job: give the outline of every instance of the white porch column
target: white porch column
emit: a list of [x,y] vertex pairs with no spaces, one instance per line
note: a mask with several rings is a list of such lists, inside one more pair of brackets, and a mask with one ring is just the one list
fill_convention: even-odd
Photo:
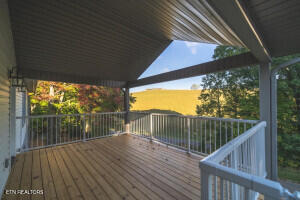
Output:
[[275,180],[277,179],[277,160],[273,160],[278,158],[276,157],[277,152],[276,147],[274,150],[274,146],[278,145],[276,144],[272,144],[272,142],[276,142],[277,141],[272,134],[271,129],[271,119],[272,115],[271,104],[271,76],[270,63],[262,63],[261,65],[260,63],[259,80],[259,84],[260,106],[260,120],[266,121],[267,127],[266,126],[265,137],[265,152],[267,176],[268,179]]

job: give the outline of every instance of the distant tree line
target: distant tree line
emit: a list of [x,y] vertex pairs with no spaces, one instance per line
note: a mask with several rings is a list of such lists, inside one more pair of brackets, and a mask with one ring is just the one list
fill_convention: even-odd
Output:
[[[258,66],[250,66],[222,72],[205,75],[200,86],[203,89],[198,99],[202,101],[201,105],[197,105],[196,109],[197,115],[249,119],[259,119],[259,70]],[[296,64],[288,68],[280,70],[278,76],[278,150],[278,160],[280,166],[286,166],[296,168],[300,168],[300,64]],[[215,49],[213,59],[219,59],[239,54],[247,51],[247,49],[228,46],[220,46]],[[272,67],[276,66],[300,55],[294,55],[276,58],[273,58]]]

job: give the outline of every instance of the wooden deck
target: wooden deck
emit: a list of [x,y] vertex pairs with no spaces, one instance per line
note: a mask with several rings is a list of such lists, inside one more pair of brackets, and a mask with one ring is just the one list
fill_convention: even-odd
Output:
[[[18,155],[6,186],[6,190],[2,198],[5,199],[86,199],[90,200],[97,199],[177,199],[183,200],[188,199],[200,199],[200,178],[199,161],[202,157],[191,156],[159,144],[152,143],[136,137],[127,135],[113,137],[93,140],[37,150],[31,151]],[[43,190],[43,194],[5,194],[8,189],[10,193],[17,190]]]

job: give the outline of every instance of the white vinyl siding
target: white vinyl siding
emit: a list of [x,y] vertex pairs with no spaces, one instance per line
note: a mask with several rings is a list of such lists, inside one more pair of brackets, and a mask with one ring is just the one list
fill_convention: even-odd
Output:
[[[16,134],[15,143],[16,141],[15,149],[18,150],[21,146],[25,145],[24,143],[25,137],[25,133],[27,126],[25,123],[25,121],[21,119],[17,119],[16,122],[16,131],[15,136]],[[27,115],[27,102],[26,93],[17,91],[16,94],[16,116],[19,117],[24,116],[22,115]]]
[[10,109],[10,86],[8,77],[8,73],[10,69],[16,65],[14,50],[14,46],[13,41],[9,16],[9,12],[6,0],[0,0],[0,197],[4,187],[10,171],[10,166],[7,168],[4,167],[5,160],[10,159],[11,155],[10,144],[10,117],[9,113]]

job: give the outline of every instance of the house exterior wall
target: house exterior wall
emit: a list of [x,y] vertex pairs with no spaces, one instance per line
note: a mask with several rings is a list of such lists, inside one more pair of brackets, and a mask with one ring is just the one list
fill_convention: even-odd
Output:
[[13,40],[10,23],[9,16],[9,11],[6,0],[0,0],[0,195],[1,195],[10,171],[10,163],[6,168],[5,161],[11,157],[10,140],[10,84],[8,75],[10,69],[16,65]]

